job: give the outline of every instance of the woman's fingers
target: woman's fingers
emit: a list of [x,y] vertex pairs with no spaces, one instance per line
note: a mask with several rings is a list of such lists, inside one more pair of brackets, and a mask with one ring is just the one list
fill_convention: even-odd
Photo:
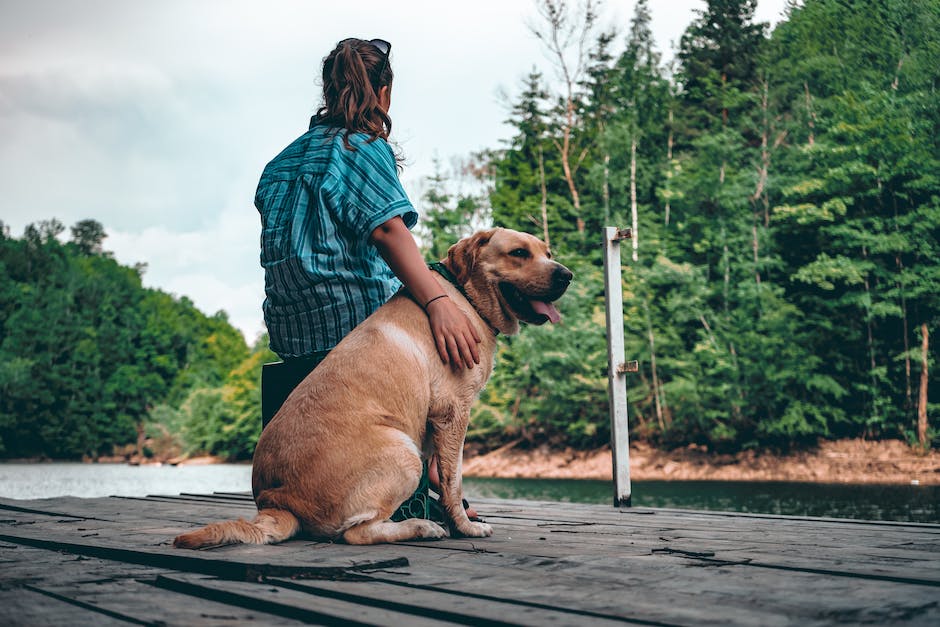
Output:
[[465,335],[461,333],[458,337],[458,346],[460,350],[460,359],[465,366],[469,369],[473,369],[475,360],[472,357],[470,346]]
[[433,334],[436,345],[440,358],[445,365],[448,364],[448,349],[444,335],[438,331],[434,331]]
[[469,369],[480,363],[480,357],[477,345],[481,340],[479,334],[465,314],[461,311],[448,299],[436,300],[428,307],[435,344],[444,364],[449,364],[454,368],[458,370],[465,366]]
[[480,360],[479,351],[477,345],[481,340],[477,336],[472,326],[470,326],[471,334],[470,336],[465,338],[469,351],[469,356],[475,364],[479,364]]
[[468,369],[472,369],[474,365],[480,363],[479,352],[477,346],[478,340],[473,332],[472,326],[467,320],[463,329],[459,329],[455,335],[455,342],[459,351],[458,355],[452,355],[452,360],[465,365]]
[[460,370],[463,366],[463,361],[457,337],[451,333],[447,335],[446,343],[450,357],[450,362],[453,368]]
[[[474,344],[479,343],[482,341],[481,337],[478,332],[475,326],[472,325],[468,319],[467,325],[474,340]],[[476,362],[479,363],[479,361]]]

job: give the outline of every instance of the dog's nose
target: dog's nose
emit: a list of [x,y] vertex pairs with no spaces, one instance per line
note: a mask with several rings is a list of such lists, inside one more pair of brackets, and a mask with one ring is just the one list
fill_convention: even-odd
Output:
[[553,282],[557,285],[563,285],[567,286],[571,281],[573,277],[573,273],[567,268],[561,264],[557,264],[553,274]]

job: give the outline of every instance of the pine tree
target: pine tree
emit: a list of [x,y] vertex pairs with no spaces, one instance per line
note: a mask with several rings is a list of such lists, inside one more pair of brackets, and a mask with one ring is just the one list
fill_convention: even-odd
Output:
[[548,95],[539,72],[533,69],[524,80],[518,100],[512,107],[509,123],[518,130],[504,150],[493,156],[493,190],[489,197],[492,208],[494,225],[535,233],[551,242],[556,231],[565,231],[561,208],[569,205],[564,197],[565,187],[557,157],[548,137],[547,104]]

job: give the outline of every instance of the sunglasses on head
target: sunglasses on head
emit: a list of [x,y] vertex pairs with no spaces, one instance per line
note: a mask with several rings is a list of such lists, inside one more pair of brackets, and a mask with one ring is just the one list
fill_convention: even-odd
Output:
[[390,42],[382,39],[362,40],[355,38],[348,38],[341,41],[340,44],[341,45],[347,42],[362,42],[370,44],[378,50],[383,55],[383,62],[378,72],[378,76],[381,76],[388,64],[390,51],[392,46]]

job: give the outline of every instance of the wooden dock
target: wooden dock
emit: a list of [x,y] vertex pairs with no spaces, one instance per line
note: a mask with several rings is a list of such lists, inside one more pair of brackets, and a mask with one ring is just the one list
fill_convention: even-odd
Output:
[[940,625],[940,525],[855,521],[485,499],[473,503],[496,529],[493,538],[431,541],[364,547],[297,539],[277,546],[232,546],[200,551],[178,551],[169,544],[176,533],[213,521],[254,514],[254,506],[247,494],[221,493],[137,498],[60,498],[32,501],[0,500],[0,625],[279,625],[283,624],[482,625],[677,625],[728,624],[761,625],[893,624]]

